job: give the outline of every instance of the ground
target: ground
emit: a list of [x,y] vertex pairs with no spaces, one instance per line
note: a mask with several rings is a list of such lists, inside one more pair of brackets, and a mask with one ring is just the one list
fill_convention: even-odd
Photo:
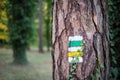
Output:
[[52,65],[51,56],[50,52],[47,52],[43,54],[38,53],[37,50],[32,50],[27,52],[27,56],[29,63],[27,66],[13,65],[10,63],[13,61],[12,52],[10,49],[0,49],[0,80],[52,80]]

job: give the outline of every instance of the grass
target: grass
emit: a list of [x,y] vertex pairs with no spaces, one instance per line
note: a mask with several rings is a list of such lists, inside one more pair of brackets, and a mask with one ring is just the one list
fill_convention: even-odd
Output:
[[43,54],[38,53],[37,51],[33,50],[27,52],[27,56],[29,63],[29,65],[25,66],[16,65],[12,65],[10,64],[13,60],[12,55],[12,51],[10,50],[0,50],[0,80],[52,80],[52,69],[51,69],[52,67],[51,56],[49,52],[47,52]]

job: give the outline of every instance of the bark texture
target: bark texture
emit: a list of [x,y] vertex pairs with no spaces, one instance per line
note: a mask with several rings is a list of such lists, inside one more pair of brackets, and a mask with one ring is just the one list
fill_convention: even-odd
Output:
[[[109,44],[108,46],[109,39],[108,20],[108,15],[107,11],[108,9],[107,4],[107,0],[53,0],[53,19],[52,38],[52,50],[53,68],[53,80],[68,80],[69,78],[69,66],[72,65],[68,63],[68,58],[67,54],[68,50],[68,37],[71,36],[78,35],[82,35],[84,39],[85,43],[85,48],[83,52],[84,52],[83,61],[82,63],[78,63],[76,70],[76,80],[90,80],[92,79],[92,75],[96,75],[97,71],[97,69],[100,69],[100,77],[96,77],[96,80],[108,80],[109,68]],[[100,67],[101,64],[105,67],[103,68]]]

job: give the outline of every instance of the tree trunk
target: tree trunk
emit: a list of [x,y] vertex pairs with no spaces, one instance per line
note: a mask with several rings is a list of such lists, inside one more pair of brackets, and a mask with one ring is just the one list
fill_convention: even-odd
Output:
[[49,0],[46,0],[43,2],[48,4],[43,6],[45,7],[46,5],[47,7],[47,8],[44,13],[44,17],[45,15],[44,19],[44,23],[46,28],[45,29],[45,39],[47,40],[46,43],[47,47],[47,51],[50,51],[51,43],[51,33],[52,21],[51,23],[52,19],[51,21],[52,13],[52,4],[51,6],[52,1],[51,0],[47,1]]
[[[21,47],[19,44],[19,47],[13,46],[13,51],[14,55],[13,53],[14,60],[13,63],[16,64],[24,65],[28,64],[28,61],[26,55],[26,47],[22,45]],[[17,44],[17,46],[18,46],[18,45]]]
[[42,8],[42,0],[39,0],[39,52],[43,53],[44,52],[43,49],[43,38],[42,29],[43,23],[42,25],[43,21]]
[[72,75],[75,80],[108,80],[109,70],[109,46],[108,44],[109,40],[108,21],[108,4],[107,0],[53,0],[53,19],[52,38],[52,49],[53,69],[53,80],[73,80],[71,79],[70,78],[70,70],[74,63],[69,63],[68,60],[68,51],[69,45],[68,47],[69,42],[68,40],[70,36],[82,36],[83,38],[84,45],[83,54],[83,62],[79,63],[75,63],[77,64],[76,70],[75,68],[75,73],[76,74]]
[[[46,43],[47,44],[47,51],[50,51],[50,35],[52,35],[50,34],[50,19],[49,18],[46,20],[46,40],[48,41]],[[48,16],[49,17],[49,16]]]

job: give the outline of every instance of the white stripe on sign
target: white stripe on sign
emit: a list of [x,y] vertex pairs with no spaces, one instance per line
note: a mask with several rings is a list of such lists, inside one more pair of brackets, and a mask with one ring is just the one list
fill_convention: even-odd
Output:
[[69,47],[68,50],[70,52],[77,52],[78,50],[82,51],[82,47]]
[[[69,57],[68,58],[68,62],[71,63],[73,62],[71,61],[76,61],[75,58]],[[83,58],[82,57],[78,57],[79,60],[78,63],[82,63],[83,62]]]
[[81,36],[69,36],[69,41],[76,41],[83,40],[83,37]]
[[81,57],[77,57],[79,58],[79,62],[82,63],[83,62],[83,58]]
[[74,58],[70,57],[68,57],[68,62],[71,63]]

